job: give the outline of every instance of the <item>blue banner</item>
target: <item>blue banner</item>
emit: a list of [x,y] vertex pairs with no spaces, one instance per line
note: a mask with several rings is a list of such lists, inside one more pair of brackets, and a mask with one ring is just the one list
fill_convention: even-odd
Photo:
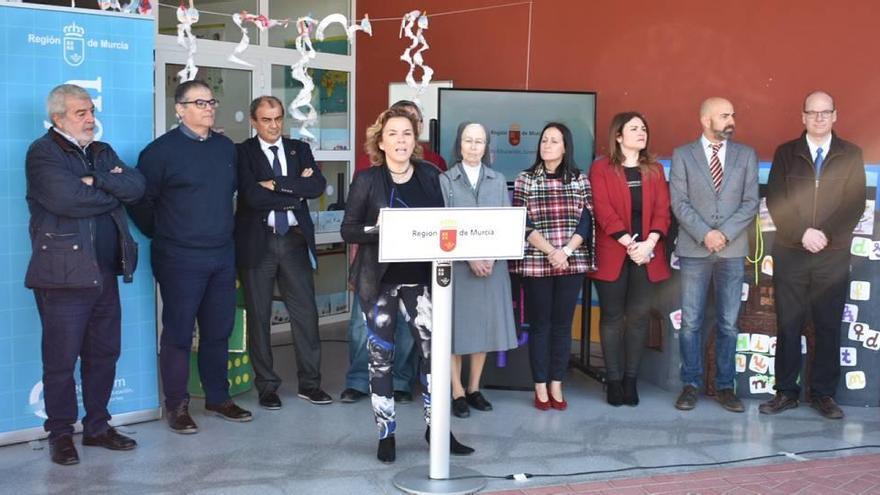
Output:
[[[42,437],[42,424],[45,418],[42,393],[41,326],[32,292],[24,287],[24,278],[31,252],[28,230],[29,215],[25,199],[25,154],[31,142],[45,133],[49,125],[45,101],[50,89],[61,83],[74,83],[88,90],[96,107],[96,139],[110,143],[125,163],[133,166],[141,149],[153,138],[153,51],[155,31],[153,18],[68,9],[54,9],[3,4],[0,8],[0,103],[4,115],[0,120],[0,270],[0,444]],[[109,409],[119,422],[155,417],[158,409],[155,290],[149,262],[148,243],[133,229],[141,249],[133,284],[120,284],[122,315],[122,349]],[[78,370],[76,376],[81,419],[83,414]]]

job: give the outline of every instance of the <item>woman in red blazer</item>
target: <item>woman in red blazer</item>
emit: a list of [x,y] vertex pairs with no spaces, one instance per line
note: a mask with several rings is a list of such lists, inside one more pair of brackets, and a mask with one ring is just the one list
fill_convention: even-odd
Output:
[[615,407],[624,404],[635,406],[639,401],[636,382],[642,351],[645,346],[653,285],[670,277],[664,242],[671,220],[669,191],[662,167],[648,151],[648,123],[638,112],[625,112],[614,116],[610,128],[609,156],[596,160],[590,170],[589,179],[592,184],[596,227],[596,255],[599,270],[588,275],[596,281],[601,313],[600,333],[607,374],[606,400]]

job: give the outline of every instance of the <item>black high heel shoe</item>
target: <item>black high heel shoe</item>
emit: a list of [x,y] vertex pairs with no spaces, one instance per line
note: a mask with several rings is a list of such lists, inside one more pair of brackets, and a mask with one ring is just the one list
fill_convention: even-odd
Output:
[[606,399],[607,403],[613,406],[618,407],[624,404],[624,389],[620,380],[611,380],[606,383]]
[[[450,431],[450,453],[453,455],[464,456],[472,454],[475,450],[475,449],[460,443],[454,436]],[[430,445],[430,425],[426,428],[425,439]]]
[[622,403],[631,406],[637,406],[639,403],[639,398],[636,385],[637,381],[637,377],[624,376],[622,384]]
[[394,434],[379,440],[377,454],[377,458],[384,463],[393,463],[396,459],[396,444]]

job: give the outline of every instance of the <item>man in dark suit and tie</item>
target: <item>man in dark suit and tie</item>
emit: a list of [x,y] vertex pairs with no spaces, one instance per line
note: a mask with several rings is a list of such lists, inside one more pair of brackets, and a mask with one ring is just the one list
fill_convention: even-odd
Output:
[[250,104],[250,118],[258,135],[238,144],[238,169],[239,191],[235,226],[236,258],[245,295],[249,351],[256,376],[255,381],[261,406],[267,409],[280,409],[282,404],[277,391],[282,379],[274,372],[270,333],[273,291],[276,281],[289,314],[298,370],[298,396],[315,404],[329,404],[333,399],[321,389],[320,360],[321,354],[313,272],[317,265],[314,230],[306,200],[320,197],[327,183],[315,163],[309,146],[304,141],[282,138],[284,107],[280,100],[272,96],[260,96]]
[[780,145],[775,154],[769,176],[767,192],[767,207],[777,228],[773,247],[775,300],[778,336],[775,359],[776,396],[759,407],[761,414],[774,414],[797,407],[801,386],[807,377],[799,377],[802,361],[800,340],[804,324],[809,314],[815,329],[814,359],[808,379],[812,407],[827,419],[840,419],[845,415],[833,399],[840,377],[840,338],[841,318],[846,300],[852,233],[865,208],[866,182],[862,152],[859,147],[838,137],[832,129],[837,117],[834,101],[828,93],[814,90],[804,101],[802,119],[806,131],[798,138]]
[[735,130],[734,107],[727,99],[714,97],[703,102],[699,113],[704,134],[699,139],[674,150],[670,175],[671,208],[680,225],[676,249],[680,262],[682,301],[682,324],[680,338],[682,391],[675,404],[679,410],[692,410],[695,406],[703,375],[701,330],[705,314],[706,298],[710,285],[714,282],[716,318],[716,399],[726,410],[743,413],[744,407],[734,392],[735,368],[735,349],[738,330],[736,325],[741,302],[741,291],[744,278],[744,259],[749,249],[747,229],[758,211],[759,193],[756,153],[752,148],[729,140]]

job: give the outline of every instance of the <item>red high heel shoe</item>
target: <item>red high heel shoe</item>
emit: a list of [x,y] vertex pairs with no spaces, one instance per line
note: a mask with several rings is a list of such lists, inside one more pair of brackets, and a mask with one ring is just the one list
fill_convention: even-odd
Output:
[[535,392],[534,403],[535,408],[540,410],[545,411],[550,409],[552,405],[551,403],[552,399],[545,401],[541,401],[538,396],[537,392]]
[[564,399],[560,401],[556,401],[548,391],[548,396],[549,400],[548,401],[551,408],[558,410],[563,411],[567,409],[568,404]]

